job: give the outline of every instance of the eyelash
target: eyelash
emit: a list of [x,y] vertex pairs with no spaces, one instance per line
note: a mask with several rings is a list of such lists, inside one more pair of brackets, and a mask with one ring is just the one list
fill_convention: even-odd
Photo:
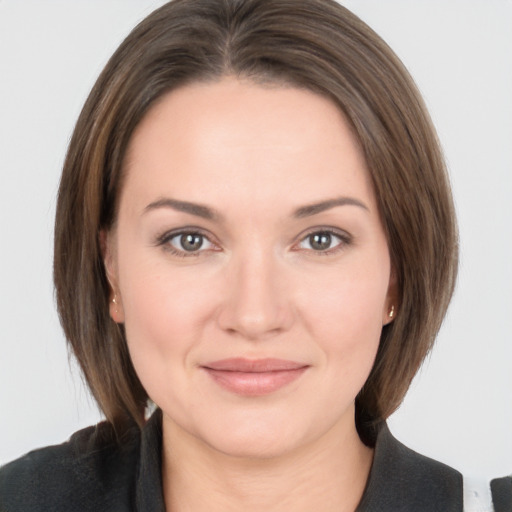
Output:
[[[158,236],[155,245],[162,247],[174,256],[185,258],[188,257],[197,257],[202,255],[205,251],[218,252],[221,250],[216,243],[212,241],[208,235],[200,229],[194,227],[190,227],[163,233],[162,235]],[[294,244],[292,248],[298,247],[314,235],[326,235],[330,237],[340,240],[334,247],[323,250],[304,249],[315,255],[326,256],[336,254],[352,243],[352,237],[346,232],[331,228],[316,227],[311,229],[306,233],[301,235],[299,241]],[[196,251],[192,251],[180,250],[171,245],[171,241],[176,238],[186,236],[186,235],[202,237],[203,241],[205,240],[217,248],[211,249],[200,249]],[[301,249],[295,249],[300,251]]]

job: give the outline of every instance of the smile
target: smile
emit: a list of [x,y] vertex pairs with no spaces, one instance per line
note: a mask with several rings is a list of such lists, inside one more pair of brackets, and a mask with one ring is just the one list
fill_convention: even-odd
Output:
[[264,359],[252,360],[240,358],[232,358],[205,364],[202,368],[215,382],[223,388],[235,394],[247,396],[259,396],[269,394],[282,388],[299,378],[305,372],[309,366],[292,361],[276,359]]

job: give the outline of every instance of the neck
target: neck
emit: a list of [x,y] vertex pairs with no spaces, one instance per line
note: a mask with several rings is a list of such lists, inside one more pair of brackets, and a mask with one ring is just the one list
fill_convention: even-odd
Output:
[[247,512],[258,511],[275,512],[285,510],[300,512],[319,510],[323,512],[354,512],[363,494],[373,459],[373,451],[360,441],[355,428],[343,429],[341,425],[336,425],[323,438],[289,453],[270,458],[242,458],[222,453],[206,445],[174,424],[164,421],[163,481],[166,510],[170,512],[231,512],[243,510]]

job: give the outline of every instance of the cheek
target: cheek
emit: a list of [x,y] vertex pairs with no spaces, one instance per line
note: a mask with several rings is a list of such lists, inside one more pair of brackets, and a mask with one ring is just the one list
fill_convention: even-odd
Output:
[[138,258],[133,253],[131,257],[125,259],[120,267],[120,281],[125,319],[125,327],[129,351],[136,370],[147,390],[164,384],[161,380],[173,379],[191,368],[193,351],[201,338],[201,332],[207,318],[212,314],[213,302],[212,289],[198,286],[197,273],[176,271],[170,272],[168,267],[155,262],[150,259]]
[[385,265],[351,266],[346,272],[340,271],[316,280],[316,285],[310,283],[306,292],[302,294],[301,316],[313,338],[317,340],[327,358],[327,364],[338,365],[342,375],[368,374],[372,366],[379,345],[382,328],[382,312],[385,307],[389,275]]

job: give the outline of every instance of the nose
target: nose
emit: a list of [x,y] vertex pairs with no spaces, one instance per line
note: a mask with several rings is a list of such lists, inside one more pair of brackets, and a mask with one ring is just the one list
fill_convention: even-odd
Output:
[[218,322],[221,329],[249,340],[262,340],[287,331],[293,323],[293,310],[288,292],[288,285],[282,271],[273,257],[261,251],[256,254],[241,256],[230,264],[226,281],[226,293],[218,315]]

